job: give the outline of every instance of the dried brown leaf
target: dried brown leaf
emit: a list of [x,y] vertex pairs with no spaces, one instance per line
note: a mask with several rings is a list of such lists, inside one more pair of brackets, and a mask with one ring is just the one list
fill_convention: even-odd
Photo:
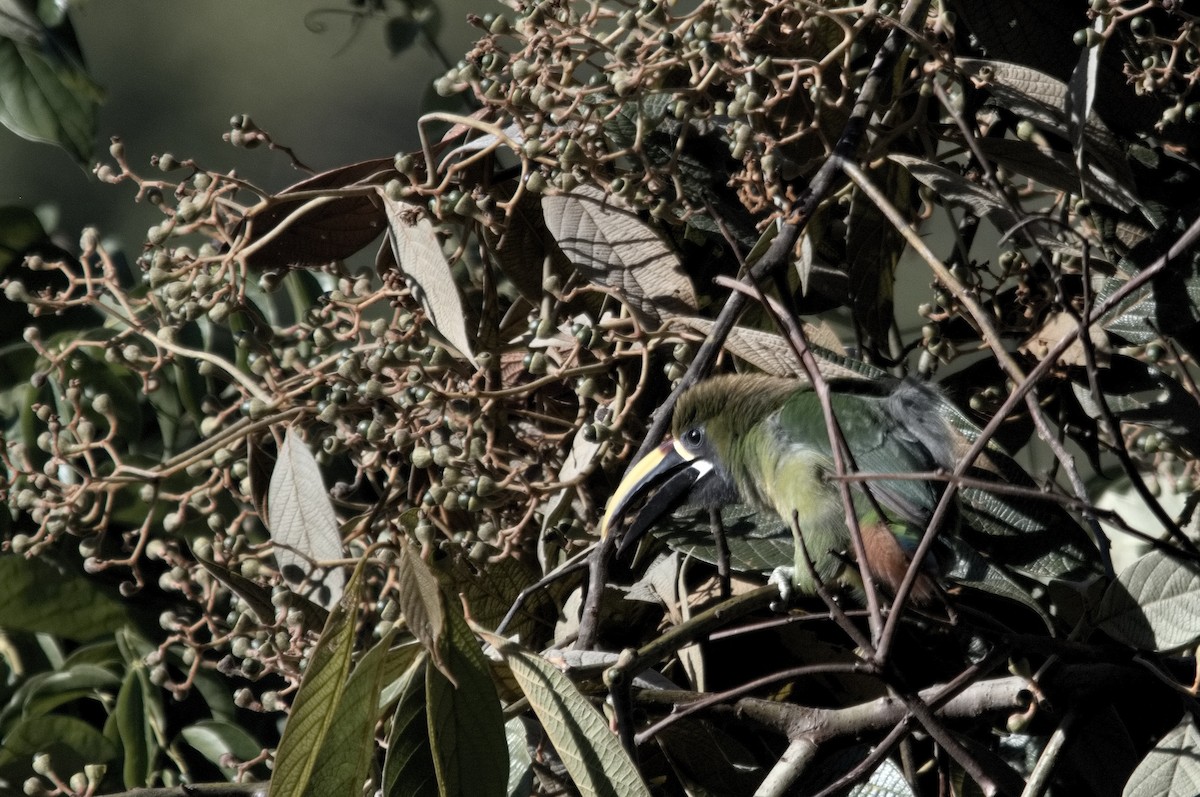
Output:
[[[235,235],[246,234],[245,245],[251,245],[271,234],[272,240],[246,258],[247,265],[253,268],[299,268],[314,267],[352,255],[368,245],[384,230],[385,222],[379,203],[369,194],[334,197],[296,216],[297,211],[312,197],[310,192],[348,188],[354,186],[381,185],[397,175],[391,158],[364,161],[327,171],[285,188],[274,197],[277,201],[240,221]],[[291,199],[289,194],[305,194]]]
[[[1059,312],[1048,317],[1043,325],[1021,344],[1020,350],[1040,360],[1045,358],[1050,349],[1068,334],[1073,332],[1079,327],[1077,322],[1069,313]],[[1095,360],[1098,367],[1106,367],[1110,364],[1111,346],[1107,335],[1097,324],[1088,328],[1088,338],[1093,349]],[[1086,364],[1082,342],[1078,337],[1061,355],[1059,362],[1066,365],[1082,366]]]

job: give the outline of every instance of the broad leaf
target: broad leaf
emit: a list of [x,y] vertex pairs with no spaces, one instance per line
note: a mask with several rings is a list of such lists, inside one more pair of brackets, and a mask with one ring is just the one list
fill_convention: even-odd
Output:
[[1129,778],[1122,792],[1122,797],[1193,797],[1200,792],[1200,735],[1197,731],[1193,718],[1185,715],[1180,724],[1161,738],[1155,746],[1138,765]]
[[399,682],[399,697],[388,736],[387,753],[384,766],[382,789],[384,797],[437,797],[439,793],[430,740],[426,707],[427,653],[421,653]]
[[89,77],[81,62],[35,43],[20,43],[8,38],[0,38],[0,123],[24,138],[34,141],[59,145],[81,165],[87,166],[93,154],[97,111],[103,92]]
[[579,791],[585,797],[635,797],[650,794],[635,765],[610,729],[608,723],[564,673],[541,657],[501,637],[488,634],[484,638],[497,649],[508,664]]
[[[904,238],[872,200],[859,190],[853,190],[846,228],[846,269],[849,275],[851,307],[855,319],[868,337],[868,345],[884,346],[893,321],[893,298],[896,266],[905,247]],[[912,177],[896,163],[883,162],[871,176],[905,217],[911,215],[912,195]]]
[[375,753],[375,730],[379,715],[379,698],[385,662],[395,629],[384,635],[363,657],[354,668],[339,701],[330,727],[315,761],[312,777],[305,793],[311,797],[359,793],[366,781],[369,768]]
[[[384,216],[374,196],[368,191],[358,194],[344,194],[346,188],[380,185],[397,176],[392,157],[355,163],[318,174],[281,191],[241,222],[236,231],[250,252],[242,257],[251,268],[315,267],[337,260],[348,258],[374,241],[385,228]],[[313,202],[313,191],[343,191]]]
[[543,196],[542,208],[547,228],[560,249],[580,272],[594,284],[607,288],[623,300],[641,324],[656,328],[669,316],[693,313],[697,304],[696,294],[677,253],[660,232],[643,221],[616,197],[606,197],[601,190],[590,186],[581,186],[570,193]]
[[974,215],[985,218],[1002,234],[1017,227],[1019,220],[1002,200],[986,189],[968,180],[964,177],[940,165],[912,156],[893,154],[889,158],[907,169],[913,177],[932,190],[941,202],[962,206]]
[[116,761],[120,754],[119,746],[89,723],[75,717],[54,714],[22,719],[6,732],[3,745],[0,749],[0,771],[7,775],[24,766],[24,772],[32,774],[28,766],[33,756],[42,753],[48,754],[55,770],[72,773],[82,771],[85,765],[93,763],[107,764]]
[[1116,582],[1109,586],[1099,607],[1097,621],[1099,627],[1123,643],[1144,650],[1167,651],[1193,644],[1200,638],[1200,566],[1158,550],[1152,550],[1120,573]]
[[237,772],[237,768],[229,764],[229,757],[238,762],[250,761],[261,752],[261,744],[241,726],[224,720],[207,719],[198,721],[182,729],[179,735],[181,740],[197,751],[206,759],[220,768],[225,775],[231,779]]
[[[981,88],[987,90],[996,103],[1007,109],[1068,141],[1075,138],[1067,107],[1070,90],[1064,82],[1030,67],[1002,61],[956,58],[956,65]],[[1133,182],[1123,149],[1116,138],[1095,113],[1089,113],[1081,131],[1088,151],[1115,181],[1132,189]]]
[[[314,569],[311,562],[337,560],[343,556],[343,548],[337,520],[317,462],[302,439],[289,427],[279,453],[270,482],[268,503],[269,511],[268,528],[276,545],[274,553],[284,579],[295,586],[308,578]],[[338,601],[346,578],[341,569],[334,567],[327,571],[320,583],[324,590],[317,590],[318,602],[330,606]]]
[[152,714],[146,703],[155,697],[144,666],[133,666],[127,672],[118,695],[114,714],[118,733],[124,753],[123,770],[123,782],[127,789],[150,786],[159,749],[156,735],[152,726]]
[[448,627],[446,658],[458,684],[451,683],[439,669],[427,668],[426,689],[428,730],[439,787],[443,795],[472,795],[500,797],[505,794],[509,766],[503,716],[491,675],[488,661],[460,613],[452,610],[447,613]]
[[400,556],[397,562],[397,578],[400,586],[397,598],[402,615],[409,630],[427,650],[436,667],[453,683],[457,683],[455,675],[444,653],[444,642],[447,624],[447,614],[444,595],[434,573],[422,559],[418,550],[411,543],[405,542],[401,544]]

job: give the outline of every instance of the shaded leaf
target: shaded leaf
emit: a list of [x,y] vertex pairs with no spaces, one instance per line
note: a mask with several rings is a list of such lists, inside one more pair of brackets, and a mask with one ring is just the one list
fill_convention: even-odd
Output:
[[1083,188],[1091,199],[1099,201],[1127,213],[1139,205],[1138,196],[1131,188],[1117,181],[1090,161],[1085,162],[1082,175],[1070,154],[1043,148],[1033,142],[1013,139],[980,138],[975,141],[986,157],[1004,168],[1030,178],[1048,187],[1076,194]]
[[271,601],[271,590],[223,566],[208,558],[212,549],[197,545],[193,549],[193,555],[201,566],[218,581],[230,589],[257,617],[259,622],[270,622],[276,617],[276,610]]
[[[955,63],[978,87],[986,89],[996,102],[1007,109],[1068,141],[1074,140],[1073,130],[1067,109],[1069,90],[1067,84],[1047,74],[1023,65],[994,60],[959,58]],[[1134,184],[1120,143],[1094,112],[1088,112],[1082,132],[1088,151],[1117,182],[1132,189]]]
[[32,141],[55,144],[62,147],[82,166],[88,166],[93,153],[97,110],[102,98],[102,90],[91,79],[79,61],[55,56],[53,52],[34,43],[20,43],[8,38],[0,38],[0,123],[22,137]]
[[0,628],[10,631],[47,632],[66,639],[84,641],[109,633],[124,624],[126,617],[124,607],[102,590],[95,581],[70,571],[61,571],[41,559],[29,559],[11,555],[0,557],[0,606],[4,607]]
[[[21,255],[34,245],[45,240],[47,235],[40,221],[34,212],[28,208],[16,206],[2,206],[0,210],[0,276],[9,276],[6,271],[17,256]],[[5,298],[5,304],[11,304]]]
[[1016,227],[1019,221],[1003,201],[988,190],[968,180],[963,176],[937,164],[912,156],[893,154],[889,158],[907,169],[913,177],[932,190],[941,201],[961,206],[973,214],[986,219],[1001,233],[1006,233]]
[[[1151,365],[1124,355],[1113,355],[1109,368],[1097,373],[1097,384],[1110,411],[1120,421],[1147,425],[1163,433],[1192,453],[1200,452],[1200,416],[1195,397],[1175,379]],[[1093,417],[1100,417],[1101,410],[1084,376],[1078,376],[1071,384],[1075,396],[1086,413]]]
[[487,660],[461,614],[449,610],[447,617],[446,660],[456,676],[457,684],[451,683],[439,669],[426,668],[426,691],[428,730],[440,792],[446,795],[505,795],[509,764],[503,717]]
[[714,723],[704,720],[687,719],[665,727],[656,735],[656,739],[671,762],[672,767],[687,783],[708,793],[725,794],[752,794],[766,775],[752,753],[733,736]]
[[1181,723],[1161,738],[1155,746],[1138,765],[1129,778],[1122,792],[1123,797],[1193,797],[1200,792],[1200,736],[1190,716],[1185,716]]
[[1160,550],[1151,550],[1119,574],[1117,581],[1108,587],[1097,612],[1097,625],[1122,643],[1144,650],[1167,651],[1195,643],[1200,637],[1200,565],[1175,558]]
[[276,454],[264,447],[261,440],[249,439],[247,443],[247,460],[251,491],[251,500],[260,519],[269,519],[269,495],[271,478],[276,466],[277,460]]
[[[341,559],[343,552],[342,542],[336,517],[317,462],[303,440],[289,427],[279,452],[268,490],[269,530],[276,547],[274,553],[284,579],[294,586],[309,578],[313,570],[312,560],[319,562]],[[334,567],[327,571],[320,583],[324,589],[317,592],[319,602],[327,606],[337,603],[346,577],[340,568]]]
[[539,656],[501,637],[487,634],[483,636],[504,657],[578,789],[584,797],[635,797],[650,794],[637,769],[602,716],[564,673]]
[[295,698],[274,758],[274,774],[270,783],[269,797],[301,797],[305,792],[321,748],[337,713],[346,684],[354,649],[355,631],[364,565],[359,565],[330,616],[314,649]]
[[[6,706],[0,712],[0,728],[4,728],[17,716],[31,717],[49,713],[61,705],[89,697],[100,699],[121,685],[121,679],[105,666],[88,663],[71,663],[56,671],[36,673],[25,679],[11,696]],[[104,663],[110,666],[118,662],[106,656]]]
[[[746,504],[728,504],[721,508],[722,525],[729,550],[729,563],[732,571],[738,573],[762,574],[783,566],[791,566],[794,556],[794,545],[790,529],[773,513],[760,513]],[[672,549],[711,565],[717,565],[718,555],[716,544],[709,532],[708,510],[694,507],[683,507],[654,526],[654,534]]]
[[695,311],[697,301],[693,286],[676,252],[659,231],[644,222],[614,197],[606,197],[601,190],[590,186],[581,186],[570,193],[543,196],[542,208],[547,228],[561,250],[577,269],[591,282],[607,288],[624,301],[641,324],[656,328],[666,317]]
[[[895,270],[906,244],[902,235],[877,206],[861,190],[853,190],[846,228],[846,269],[848,274],[851,306],[855,319],[868,337],[868,346],[884,345],[892,324]],[[908,172],[895,163],[883,162],[872,174],[873,179],[903,215],[911,216],[912,194],[912,180]]]
[[3,745],[0,749],[0,769],[8,769],[17,763],[30,760],[37,753],[47,753],[56,772],[81,772],[87,763],[108,763],[116,760],[120,753],[118,745],[89,723],[75,717],[53,714],[22,719],[6,732]]
[[417,205],[391,199],[380,189],[379,195],[386,212],[391,250],[396,262],[408,280],[415,297],[420,303],[433,327],[462,355],[474,365],[472,334],[468,329],[468,312],[433,224]]
[[419,551],[410,543],[406,541],[400,545],[400,555],[397,561],[397,577],[399,585],[397,600],[406,625],[426,649],[435,665],[452,683],[457,684],[457,680],[444,653],[444,642],[447,624],[447,615],[444,596],[436,576],[421,557]]
[[124,753],[123,766],[123,781],[126,788],[131,789],[150,785],[159,748],[154,730],[151,725],[151,714],[146,704],[152,688],[143,666],[132,666],[127,672],[118,695],[114,714],[118,733]]
[[438,797],[439,793],[430,740],[426,707],[425,688],[428,654],[422,652],[399,682],[399,696],[388,737],[387,753],[384,765],[382,790],[385,797]]

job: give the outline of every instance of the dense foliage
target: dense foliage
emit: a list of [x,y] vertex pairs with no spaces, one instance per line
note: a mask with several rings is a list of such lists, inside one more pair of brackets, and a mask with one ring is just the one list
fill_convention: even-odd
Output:
[[[163,213],[139,252],[111,252],[92,228],[64,249],[27,207],[0,208],[2,471],[0,784],[32,794],[101,795],[140,786],[270,781],[271,794],[828,794],[873,788],[891,794],[1195,794],[1199,780],[1194,647],[1200,639],[1200,560],[1193,519],[1200,438],[1194,363],[1200,307],[1197,236],[1200,27],[1176,2],[1061,4],[959,2],[827,3],[709,0],[684,3],[541,0],[472,18],[482,38],[435,86],[474,111],[422,116],[422,149],[322,172],[278,193],[179,155],[134,156],[115,140],[95,176]],[[939,384],[959,455],[944,502],[958,520],[930,526],[947,595],[935,608],[894,607],[835,589],[778,612],[764,574],[793,558],[783,524],[731,505],[720,520],[683,507],[632,560],[595,541],[604,503],[637,449],[657,444],[678,391],[714,370],[762,370],[811,382],[917,377]],[[96,100],[62,10],[42,9],[0,41],[0,122],[86,158]],[[226,133],[230,143],[300,160],[244,115]],[[373,2],[410,44],[421,26],[408,8]]]

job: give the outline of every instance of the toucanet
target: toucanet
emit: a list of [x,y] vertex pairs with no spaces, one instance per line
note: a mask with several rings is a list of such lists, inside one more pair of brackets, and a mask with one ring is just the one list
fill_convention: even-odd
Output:
[[[624,551],[680,500],[711,507],[740,502],[775,514],[792,527],[796,546],[793,568],[773,576],[786,594],[791,587],[803,594],[813,594],[819,582],[831,585],[856,574],[849,529],[825,413],[818,395],[807,382],[762,375],[724,375],[705,380],[681,394],[674,411],[671,438],[632,466],[610,499],[601,526],[601,534],[617,533],[622,518],[636,501],[656,489],[620,540]],[[951,432],[940,411],[945,401],[935,389],[912,379],[830,382],[830,402],[836,423],[849,450],[846,472],[899,475],[926,474],[953,466]],[[910,557],[939,501],[943,484],[927,478],[867,478],[851,483],[850,491],[865,550],[865,572],[884,590],[894,594],[909,566]],[[925,563],[911,596],[918,601],[928,600],[934,588]]]

